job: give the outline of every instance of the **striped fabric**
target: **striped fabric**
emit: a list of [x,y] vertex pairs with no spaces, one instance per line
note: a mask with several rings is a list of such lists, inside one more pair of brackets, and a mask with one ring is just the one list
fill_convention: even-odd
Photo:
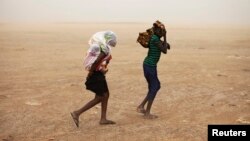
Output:
[[148,53],[145,59],[144,60],[144,64],[146,64],[150,66],[157,66],[157,64],[159,60],[161,55],[161,51],[160,50],[158,46],[157,48],[157,44],[160,42],[160,38],[158,36],[154,35],[151,38],[150,42],[149,47]]

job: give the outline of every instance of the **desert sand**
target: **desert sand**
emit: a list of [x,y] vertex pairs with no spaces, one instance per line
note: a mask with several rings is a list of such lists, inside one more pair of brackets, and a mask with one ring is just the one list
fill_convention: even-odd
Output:
[[[158,115],[158,119],[150,120],[144,119],[142,115],[136,112],[136,108],[147,93],[147,84],[143,75],[142,62],[148,51],[136,42],[137,34],[150,27],[151,23],[81,23],[77,24],[69,23],[57,23],[53,24],[0,24],[0,139],[4,141],[207,141],[207,124],[250,124],[250,27],[199,27],[167,25],[168,35],[168,42],[172,45],[166,56],[163,53],[158,65],[158,73],[161,84],[161,88],[157,95],[152,108],[152,113]],[[80,116],[80,128],[76,127],[70,115],[71,111],[79,108],[94,97],[94,94],[86,90],[84,84],[87,73],[84,69],[82,63],[88,47],[88,40],[93,33],[103,30],[112,30],[118,35],[118,45],[112,50],[113,58],[109,66],[109,71],[106,75],[110,91],[110,96],[108,108],[108,118],[116,121],[117,125],[99,126],[100,112],[100,104]]]

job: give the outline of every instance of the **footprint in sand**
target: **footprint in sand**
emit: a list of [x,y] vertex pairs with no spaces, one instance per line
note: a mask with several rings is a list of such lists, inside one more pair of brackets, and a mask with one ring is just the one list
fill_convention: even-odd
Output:
[[0,101],[2,99],[6,99],[8,97],[5,95],[0,95]]
[[249,124],[250,124],[250,116],[249,118],[245,117],[241,117],[236,120],[238,123]]
[[238,55],[232,55],[230,56],[226,56],[229,58],[238,59],[242,59],[242,57]]
[[250,99],[247,99],[246,102],[248,104],[250,104]]
[[242,71],[246,72],[250,72],[250,69],[242,69]]
[[40,102],[36,101],[26,101],[25,104],[28,105],[34,106],[38,106],[42,105]]
[[10,135],[6,138],[2,139],[2,141],[13,141],[14,139],[14,137]]

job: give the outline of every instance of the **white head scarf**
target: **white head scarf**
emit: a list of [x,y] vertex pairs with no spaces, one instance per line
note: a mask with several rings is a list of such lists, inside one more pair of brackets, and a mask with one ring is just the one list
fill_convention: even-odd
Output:
[[[114,32],[110,31],[100,31],[102,32],[98,32],[93,35],[89,41],[90,46],[91,45],[94,44],[97,44],[101,46],[112,47],[114,47],[117,42],[116,40],[116,36]],[[112,45],[113,44],[115,45]]]
[[89,70],[94,62],[97,58],[100,53],[100,51],[104,52],[107,56],[102,60],[105,61],[109,58],[110,58],[111,54],[111,47],[113,47],[115,46],[117,42],[116,40],[116,36],[114,32],[110,31],[101,31],[96,33],[90,38],[89,42],[90,48],[87,53],[87,55],[84,61],[84,65],[86,70]]

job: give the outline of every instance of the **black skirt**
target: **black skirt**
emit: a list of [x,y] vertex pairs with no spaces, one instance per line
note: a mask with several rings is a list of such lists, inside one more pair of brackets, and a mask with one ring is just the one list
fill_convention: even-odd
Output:
[[94,71],[92,75],[87,78],[85,83],[86,87],[86,89],[91,91],[95,93],[95,94],[99,96],[103,96],[104,94],[105,93],[109,91],[108,89],[107,82],[105,76],[102,72],[98,71]]

